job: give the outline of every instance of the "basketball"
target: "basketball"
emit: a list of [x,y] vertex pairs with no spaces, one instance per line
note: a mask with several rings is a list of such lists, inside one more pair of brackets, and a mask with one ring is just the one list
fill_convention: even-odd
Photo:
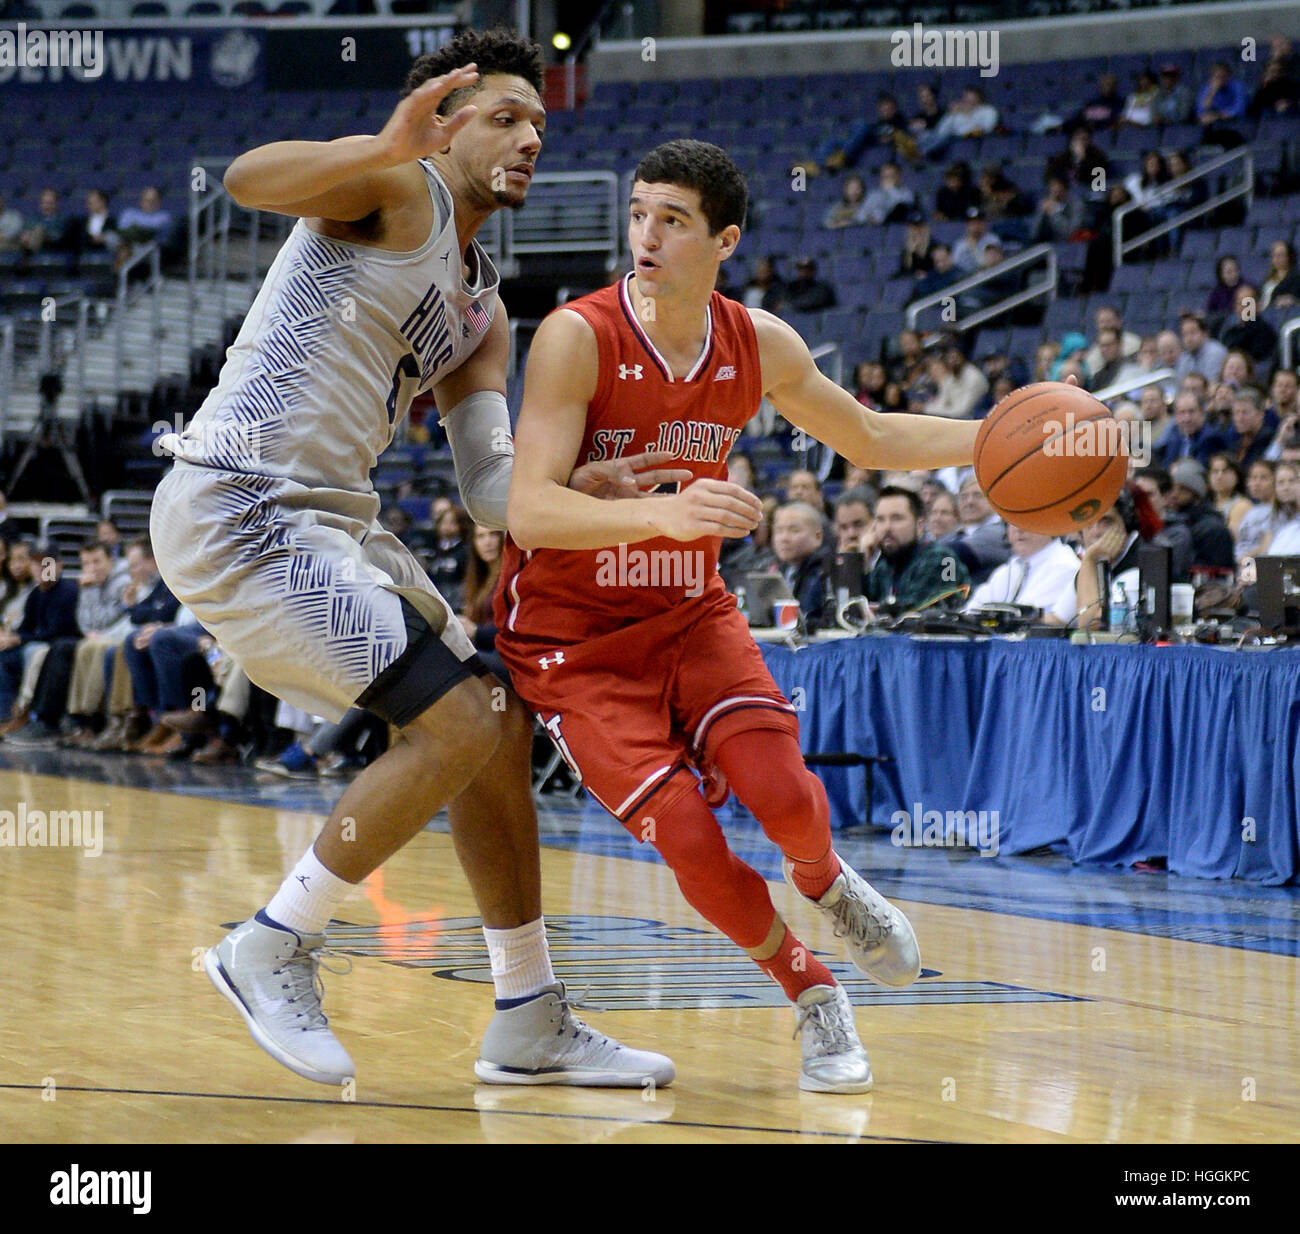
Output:
[[1113,504],[1127,476],[1128,454],[1125,428],[1098,399],[1078,387],[1057,381],[1029,385],[1007,395],[992,409],[978,431],[974,455],[974,474],[994,510],[1006,521],[1031,532],[1055,536],[1068,534],[1093,522]]

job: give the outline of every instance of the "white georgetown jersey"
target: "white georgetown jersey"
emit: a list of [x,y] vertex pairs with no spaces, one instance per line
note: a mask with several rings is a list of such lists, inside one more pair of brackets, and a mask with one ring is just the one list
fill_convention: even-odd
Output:
[[435,208],[430,238],[416,251],[399,253],[320,236],[299,219],[275,259],[228,355],[217,383],[183,433],[162,436],[159,448],[180,460],[226,471],[292,480],[306,487],[372,493],[370,473],[416,394],[427,390],[463,363],[479,345],[492,320],[500,276],[476,240],[465,253],[470,283],[463,276],[451,196],[431,163],[421,159]]

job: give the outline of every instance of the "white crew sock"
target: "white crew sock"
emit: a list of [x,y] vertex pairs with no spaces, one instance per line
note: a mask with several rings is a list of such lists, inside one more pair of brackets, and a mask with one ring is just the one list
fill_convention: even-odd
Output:
[[336,909],[355,888],[323,866],[314,853],[314,848],[310,848],[299,861],[265,909],[265,914],[274,921],[300,934],[320,935]]
[[533,997],[556,981],[549,955],[544,919],[540,918],[519,927],[504,930],[483,928],[488,950],[497,1000],[515,1000]]

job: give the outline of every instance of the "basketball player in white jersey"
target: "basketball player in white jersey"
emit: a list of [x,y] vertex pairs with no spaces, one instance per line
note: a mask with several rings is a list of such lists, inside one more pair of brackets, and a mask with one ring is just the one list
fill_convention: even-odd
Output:
[[[337,1084],[356,1074],[352,1059],[328,1027],[316,985],[325,925],[346,895],[447,805],[454,842],[484,923],[498,1003],[474,1071],[485,1082],[631,1086],[672,1081],[671,1060],[609,1040],[574,1017],[550,963],[541,911],[538,836],[530,783],[531,718],[512,693],[494,684],[447,603],[404,545],[381,528],[370,473],[416,393],[432,388],[450,439],[463,500],[474,521],[503,529],[513,451],[505,397],[508,332],[495,268],[473,236],[495,209],[522,206],[542,142],[541,51],[505,32],[465,35],[412,65],[403,99],[379,134],[324,142],[278,142],[249,151],[230,164],[224,184],[239,204],[300,217],[254,301],[215,387],[185,432],[160,443],[177,460],[155,496],[150,527],[159,566],[169,586],[258,685],[311,713],[338,719],[349,706],[365,707],[400,730],[400,739],[347,788],[316,841],[268,904],[205,955],[207,974],[244,1018],[254,1039],[281,1063],[308,1079]],[[645,456],[627,466],[574,472],[574,486],[598,495],[625,494],[680,476]]]

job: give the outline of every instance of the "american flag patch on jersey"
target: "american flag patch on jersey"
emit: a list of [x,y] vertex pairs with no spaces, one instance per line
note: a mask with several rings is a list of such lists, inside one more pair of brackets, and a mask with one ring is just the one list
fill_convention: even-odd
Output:
[[478,302],[473,302],[465,309],[465,317],[474,328],[476,332],[481,332],[489,328],[491,318]]

